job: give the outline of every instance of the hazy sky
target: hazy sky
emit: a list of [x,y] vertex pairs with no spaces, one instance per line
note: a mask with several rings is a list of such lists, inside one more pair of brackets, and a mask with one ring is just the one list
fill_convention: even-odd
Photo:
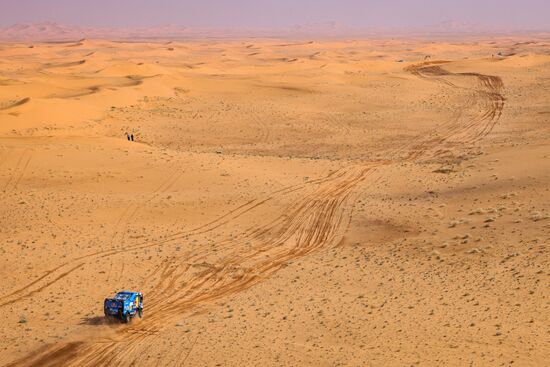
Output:
[[530,29],[550,28],[550,0],[0,0],[0,26],[43,21],[51,21],[73,25],[98,26],[143,26],[169,24],[212,27],[261,28],[286,27],[301,24],[335,21],[352,27],[405,26],[421,26],[430,25],[449,20],[454,20],[491,26]]

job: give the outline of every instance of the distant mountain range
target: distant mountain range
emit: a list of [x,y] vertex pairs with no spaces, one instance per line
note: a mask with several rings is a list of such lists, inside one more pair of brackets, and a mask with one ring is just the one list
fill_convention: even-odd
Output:
[[123,40],[172,39],[212,38],[263,37],[298,38],[302,37],[315,38],[329,38],[412,35],[417,36],[439,36],[525,33],[530,31],[498,28],[451,20],[430,26],[413,28],[400,27],[386,28],[355,28],[346,26],[336,22],[307,24],[287,28],[269,29],[231,29],[193,28],[182,26],[171,25],[152,27],[132,28],[128,27],[106,28],[85,27],[64,25],[52,22],[46,22],[27,24],[16,24],[0,29],[0,41],[63,41],[87,38]]
[[180,26],[168,26],[145,28],[102,28],[86,27],[63,25],[52,22],[40,22],[42,23],[24,24],[17,24],[1,29],[0,30],[0,40],[22,40],[55,41],[71,40],[87,38],[124,39],[131,39],[162,38],[198,36],[209,34],[209,30],[191,29]]

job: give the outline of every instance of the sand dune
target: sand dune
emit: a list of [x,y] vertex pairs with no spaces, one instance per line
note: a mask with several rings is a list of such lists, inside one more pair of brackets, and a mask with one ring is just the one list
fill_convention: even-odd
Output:
[[14,102],[12,102],[10,101],[1,105],[0,106],[0,110],[8,110],[8,109],[23,105],[29,102],[31,98],[27,97]]
[[[341,41],[229,40],[144,43],[84,39],[69,43],[6,44],[0,48],[0,265],[0,366],[189,365],[204,366],[465,365],[545,365],[549,355],[547,346],[550,218],[549,125],[549,43],[514,36],[490,41],[433,42],[399,39]],[[120,289],[137,289],[145,293],[145,317],[128,325],[105,321],[102,300]]]
[[71,67],[81,65],[85,63],[87,61],[85,60],[80,60],[71,62],[55,63],[48,63],[43,65],[43,69],[63,68]]

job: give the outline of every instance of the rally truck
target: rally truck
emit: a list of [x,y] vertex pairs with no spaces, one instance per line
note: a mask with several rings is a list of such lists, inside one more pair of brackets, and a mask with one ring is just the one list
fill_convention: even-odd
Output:
[[115,318],[125,323],[130,322],[133,317],[137,314],[141,319],[143,315],[143,295],[141,292],[123,291],[116,294],[115,298],[106,298],[104,301],[104,312],[106,317],[111,318]]

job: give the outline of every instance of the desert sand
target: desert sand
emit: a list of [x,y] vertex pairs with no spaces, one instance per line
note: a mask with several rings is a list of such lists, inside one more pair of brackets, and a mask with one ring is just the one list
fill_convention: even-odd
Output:
[[[0,366],[385,366],[548,366],[550,313],[550,40],[547,36],[436,40],[415,39],[296,41],[263,39],[162,42],[116,42],[96,39],[57,43],[2,43],[0,53]],[[104,320],[102,300],[125,288],[144,292],[145,316],[126,325]]]

